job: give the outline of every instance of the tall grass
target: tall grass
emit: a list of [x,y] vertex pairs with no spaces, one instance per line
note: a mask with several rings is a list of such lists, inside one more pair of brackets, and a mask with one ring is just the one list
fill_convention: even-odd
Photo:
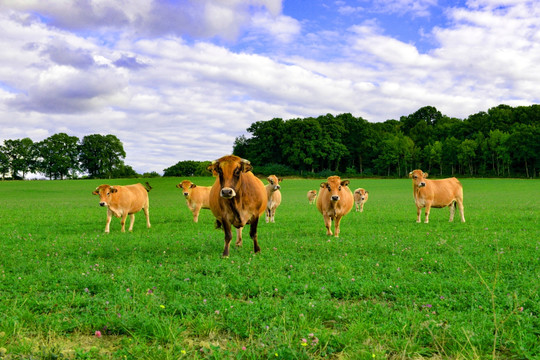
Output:
[[[113,219],[110,234],[103,234],[106,210],[98,206],[98,197],[90,194],[103,180],[0,182],[0,357],[16,358],[147,359],[209,358],[224,359],[296,358],[405,359],[435,358],[464,359],[532,359],[540,356],[539,323],[540,182],[527,180],[463,179],[466,223],[448,223],[449,209],[432,209],[429,224],[417,224],[410,180],[351,179],[351,188],[364,187],[371,193],[363,213],[352,212],[343,219],[339,238],[326,237],[322,217],[306,198],[307,190],[319,188],[320,180],[285,179],[282,185],[283,202],[276,212],[276,223],[265,224],[263,217],[258,228],[262,253],[254,255],[248,231],[244,231],[244,247],[232,250],[230,258],[222,260],[223,232],[214,229],[214,218],[208,210],[202,210],[196,225],[176,184],[182,179],[162,178],[151,180],[150,205],[151,229],[146,229],[143,213],[137,214],[133,233],[120,233],[119,219]],[[211,185],[213,178],[198,178],[191,180],[200,185]],[[113,180],[111,184],[130,184],[134,180]]]

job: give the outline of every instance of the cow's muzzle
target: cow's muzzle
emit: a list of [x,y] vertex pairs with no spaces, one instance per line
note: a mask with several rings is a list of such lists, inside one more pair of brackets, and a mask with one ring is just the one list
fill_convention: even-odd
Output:
[[188,192],[184,192],[183,195],[187,197],[188,196]]
[[230,199],[234,197],[236,194],[236,192],[231,188],[222,188],[220,194],[221,197],[226,199]]
[[332,195],[331,197],[331,201],[339,201],[340,197],[337,195]]
[[279,190],[280,189],[280,185],[276,185],[275,187],[274,185],[274,190]]
[[418,187],[425,187],[426,185],[426,183],[424,182],[420,182],[422,183],[419,183]]
[[105,202],[101,202],[98,204],[102,207],[106,206],[108,204]]

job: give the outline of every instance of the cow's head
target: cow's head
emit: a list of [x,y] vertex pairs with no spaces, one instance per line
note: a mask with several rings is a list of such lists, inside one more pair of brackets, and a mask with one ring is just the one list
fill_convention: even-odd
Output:
[[110,201],[111,196],[112,194],[117,192],[118,190],[113,186],[112,186],[104,184],[96,188],[92,193],[94,195],[99,195],[100,199],[99,205],[102,206],[108,206]]
[[186,198],[187,197],[190,195],[192,189],[196,187],[196,184],[195,184],[188,180],[183,180],[182,182],[176,185],[177,188],[182,189],[183,194]]
[[423,171],[419,169],[417,169],[409,173],[409,179],[410,177],[413,181],[413,185],[414,185],[420,188],[421,187],[425,187],[426,185],[425,179],[428,177],[428,173],[421,172]]
[[228,155],[214,161],[209,165],[207,169],[219,178],[221,187],[220,196],[226,199],[232,199],[236,194],[241,182],[242,174],[251,171],[252,167],[249,161],[234,155]]
[[330,201],[336,202],[340,200],[343,188],[348,186],[350,182],[349,180],[341,180],[339,176],[331,176],[327,178],[327,182],[324,182],[320,184],[321,190],[326,189],[330,192]]
[[272,190],[275,191],[280,189],[279,181],[280,183],[282,180],[281,178],[277,178],[275,175],[271,175],[267,177],[269,184],[273,186]]
[[362,188],[357,188],[354,193],[359,197],[362,201],[365,200],[366,194],[369,193]]

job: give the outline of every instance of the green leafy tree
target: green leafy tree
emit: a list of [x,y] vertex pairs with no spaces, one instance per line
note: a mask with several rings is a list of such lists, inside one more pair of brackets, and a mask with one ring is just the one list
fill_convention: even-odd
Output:
[[164,176],[171,177],[181,177],[204,176],[211,176],[207,169],[211,162],[207,161],[202,162],[198,161],[186,160],[188,161],[181,161],[174,165],[165,169],[164,170]]
[[508,145],[513,161],[517,164],[522,164],[523,168],[524,168],[526,177],[536,176],[536,169],[538,169],[540,161],[540,128],[521,124],[518,124],[512,128],[508,141]]
[[[4,153],[7,157],[8,165],[14,179],[20,178],[24,179],[26,174],[35,170],[36,166],[36,149],[33,141],[29,138],[22,138],[24,139],[8,140],[4,140]],[[22,172],[22,176],[18,175]]]
[[70,175],[75,176],[75,172],[79,170],[78,161],[79,151],[78,138],[74,136],[70,136],[65,133],[60,133],[51,136],[36,144],[37,154],[38,154],[37,169],[51,179],[63,179]]
[[470,139],[466,139],[460,144],[458,148],[458,152],[457,156],[461,166],[468,169],[470,175],[474,175],[474,160],[476,155],[476,151],[479,145],[474,140]]
[[94,134],[83,137],[80,146],[79,160],[82,170],[87,171],[90,177],[95,178],[111,178],[115,168],[123,164],[123,160],[126,155],[121,141],[115,135],[106,135]]
[[10,169],[9,163],[9,159],[5,151],[4,145],[0,145],[0,173],[2,176],[2,180],[4,180],[7,173],[9,173]]
[[320,123],[311,117],[306,119],[296,119],[288,120],[285,124],[283,138],[284,143],[288,145],[283,148],[283,156],[286,164],[302,171],[306,170],[312,172],[319,170],[319,160],[326,155],[317,149],[317,142],[322,136],[322,131]]

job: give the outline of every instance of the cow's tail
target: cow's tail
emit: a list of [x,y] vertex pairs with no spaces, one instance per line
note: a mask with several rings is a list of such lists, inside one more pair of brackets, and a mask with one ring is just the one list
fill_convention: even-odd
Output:
[[148,182],[145,182],[145,188],[147,192],[151,192],[150,191],[152,188]]

